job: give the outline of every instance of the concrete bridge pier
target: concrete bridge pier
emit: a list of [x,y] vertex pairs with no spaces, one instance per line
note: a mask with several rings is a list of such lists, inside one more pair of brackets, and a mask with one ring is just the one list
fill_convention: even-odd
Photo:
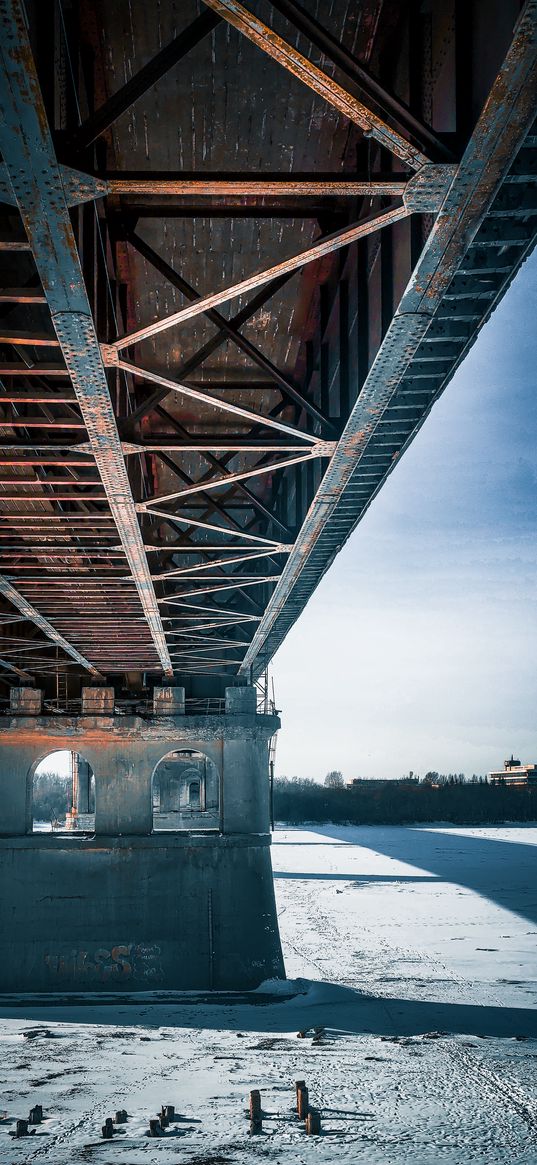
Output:
[[78,755],[78,753],[71,752],[71,770],[73,801],[73,809],[76,814],[85,815],[90,814],[90,797],[91,771],[88,762]]
[[[226,690],[225,704],[217,714],[193,715],[186,711],[183,689],[156,689],[152,708],[145,717],[117,715],[107,689],[86,689],[81,716],[41,715],[40,694],[25,688],[15,694],[9,714],[0,718],[0,921],[5,946],[0,967],[0,991],[74,991],[176,989],[250,989],[267,978],[284,976],[276,915],[270,856],[268,741],[279,725],[277,717],[257,714],[253,687],[239,687]],[[65,749],[81,756],[75,788],[80,813],[89,801],[90,766],[94,776],[95,831],[34,831],[32,797],[34,772],[39,762],[51,752]],[[155,787],[163,770],[164,801],[156,802]]]

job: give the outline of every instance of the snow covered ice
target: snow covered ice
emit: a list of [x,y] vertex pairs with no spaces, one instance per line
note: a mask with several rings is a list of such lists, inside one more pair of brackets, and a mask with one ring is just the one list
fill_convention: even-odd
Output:
[[[187,1165],[222,1165],[260,1161],[403,1165],[537,1165],[537,828],[349,827],[325,825],[301,829],[280,829],[274,834],[273,863],[288,983],[267,983],[249,997],[217,996],[134,996],[114,1001],[67,999],[63,1005],[3,997],[1,1059],[2,1109],[10,1118],[0,1123],[0,1161],[15,1165],[26,1162],[183,1163]],[[307,1081],[311,1103],[322,1110],[322,1136],[308,1137],[292,1112],[295,1079]],[[31,1138],[12,1139],[13,1121],[41,1102],[47,1118]],[[163,1104],[173,1104],[180,1117],[163,1139],[147,1139],[144,1131]],[[262,1090],[263,1135],[250,1137],[246,1115],[248,1092]],[[124,1107],[130,1118],[112,1141],[99,1141],[103,1120]],[[313,1043],[312,1029],[317,1026],[327,1033]]]

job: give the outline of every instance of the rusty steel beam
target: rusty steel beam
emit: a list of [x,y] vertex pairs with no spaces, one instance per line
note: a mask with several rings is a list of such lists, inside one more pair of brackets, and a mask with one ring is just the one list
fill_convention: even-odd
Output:
[[414,170],[418,170],[430,160],[427,156],[360,101],[345,90],[327,74],[316,66],[236,0],[202,0],[206,5],[236,28],[241,33],[334,108],[361,128],[365,135],[373,138],[381,145]]
[[[225,471],[225,467],[228,461],[232,458],[233,454],[228,451],[222,461],[218,460],[208,453],[204,453],[204,457],[210,467],[215,468],[221,471]],[[235,489],[242,494],[247,496],[257,509],[266,515],[266,510],[243,483],[239,483],[231,492]],[[204,513],[204,520],[211,516],[211,513],[220,509],[217,503],[212,498],[210,506]],[[282,409],[282,404],[280,404],[270,411],[270,416],[278,416]],[[270,519],[276,522],[284,532],[288,533],[287,527],[284,526],[280,520],[273,517]],[[169,419],[175,428],[182,433],[182,428],[170,415]],[[190,531],[188,527],[182,536],[181,541],[188,537]],[[250,432],[255,435],[260,427],[259,426],[257,426]],[[158,413],[162,412],[167,419],[168,415],[159,406]],[[209,471],[201,480],[206,480],[210,475]],[[238,524],[235,519],[230,517],[236,528]],[[173,525],[173,520],[169,518],[167,520],[169,524]],[[185,480],[185,475],[181,472],[180,476]],[[227,501],[227,493],[224,500]],[[190,480],[189,484],[193,484]]]
[[46,117],[30,43],[22,0],[0,0],[1,49],[3,66],[0,78],[0,93],[3,118],[0,123],[0,143],[3,157],[50,310],[54,327],[73,383],[95,459],[163,671],[170,676],[173,671],[136,513],[92,316],[60,174]]
[[10,389],[4,388],[0,395],[0,404],[6,403],[27,404],[61,404],[65,403],[76,404],[78,399],[73,391],[58,391],[38,389]]
[[194,674],[209,674],[207,669],[216,668],[222,668],[237,667],[237,661],[222,660],[218,658],[210,659],[206,660],[192,660],[186,665],[180,668],[181,673]]
[[209,196],[254,196],[258,197],[279,196],[315,197],[320,196],[353,197],[403,196],[407,185],[407,178],[379,179],[374,178],[358,180],[350,176],[320,175],[271,175],[256,177],[247,175],[226,177],[209,174],[204,178],[189,176],[130,175],[126,173],[106,175],[104,180],[109,194],[121,195],[176,196],[186,196],[195,195],[203,198]]
[[[44,486],[92,486],[98,483],[98,479],[94,479],[89,480],[76,478],[70,479],[66,477],[54,478],[49,477],[39,478],[31,478],[15,476],[0,475],[0,485],[9,485],[13,487],[38,487],[42,490]],[[87,499],[86,494],[79,499],[82,501]],[[5,497],[3,493],[0,496]]]
[[171,522],[208,530],[230,537],[239,538],[271,547],[275,550],[279,543],[271,539],[257,535],[253,535],[246,530],[220,526],[172,512],[172,513],[153,508],[150,512],[152,516],[161,517]]
[[124,557],[124,550],[115,551],[111,548],[103,547],[79,547],[75,544],[71,543],[72,548],[53,546],[37,546],[31,542],[18,545],[0,545],[0,558],[16,559],[17,564],[16,569],[21,569],[20,559],[33,559],[35,569],[35,549],[41,550],[44,559],[58,559],[62,560],[69,559],[91,558],[120,559]]
[[0,666],[12,673],[17,675],[24,681],[33,684],[33,676],[27,672],[15,666],[8,660],[0,656]]
[[0,345],[10,345],[40,347],[59,347],[59,342],[57,336],[43,333],[34,333],[21,330],[15,331],[0,331]]
[[34,466],[47,467],[65,467],[69,466],[78,467],[91,467],[93,463],[86,458],[72,456],[68,457],[64,456],[59,457],[35,456],[27,456],[23,457],[17,454],[4,454],[4,446],[0,445],[0,467],[12,465],[22,467],[30,467]]
[[53,514],[47,514],[39,512],[10,514],[0,513],[0,529],[15,524],[18,529],[18,522],[27,520],[32,525],[50,522],[67,528],[71,526],[77,527],[79,522],[91,522],[93,526],[109,529],[112,535],[116,536],[116,528],[111,516],[99,513]]
[[314,445],[318,443],[318,438],[287,424],[244,408],[218,397],[213,397],[211,394],[174,381],[158,373],[133,365],[126,361],[119,359],[117,366],[126,372],[165,387],[169,392],[173,391],[194,399],[217,409],[250,421],[255,424],[274,428],[296,439],[303,439],[305,447],[309,444]]
[[208,562],[185,567],[173,568],[155,575],[153,577],[160,580],[171,578],[192,577],[192,571],[207,571],[214,567],[225,566],[236,563],[242,563],[271,556],[276,553],[290,553],[292,545],[281,544],[277,551],[273,549],[253,552],[245,549],[239,556],[235,553],[234,557],[212,559]]
[[43,291],[38,288],[5,288],[0,290],[0,303],[36,304],[42,304],[46,303],[46,298]]
[[[526,0],[509,51],[491,90],[419,260],[353,408],[334,455],[314,499],[240,671],[247,675],[257,665],[261,671],[285,635],[283,614],[286,609],[297,617],[320,579],[340,548],[322,541],[353,474],[403,378],[410,373],[413,357],[425,336],[448,287],[500,189],[508,169],[534,120],[537,103],[537,0]],[[304,573],[308,567],[312,579],[308,582]],[[310,564],[315,555],[315,571]]]
[[[2,636],[2,645],[9,643],[17,643],[20,647],[21,651],[32,651],[42,647],[48,649],[52,648],[49,640],[30,640],[21,636]],[[9,655],[18,650],[18,648],[11,648],[3,654]]]
[[[270,522],[277,525],[289,537],[289,530],[263,503],[258,497],[254,494],[242,482],[237,485],[238,491],[249,500],[253,507]],[[210,478],[210,470],[196,484],[193,478],[178,466],[176,462],[161,451],[158,455],[165,465],[189,487],[198,484],[204,497],[206,496],[203,487],[204,482]],[[210,508],[206,516],[213,512],[219,513],[224,517],[234,521],[222,506],[211,497],[207,495],[207,503]],[[217,468],[220,472],[223,468],[223,463],[205,452],[204,458],[212,468]],[[177,423],[178,429],[183,428]],[[233,522],[237,527],[239,523]]]
[[[105,502],[106,498],[105,494],[86,494],[82,495],[72,494],[44,494],[39,497],[33,495],[10,494],[2,492],[0,495],[0,501],[21,501],[44,502],[67,501],[81,503],[89,500],[94,501]],[[73,486],[78,486],[81,484],[73,482]],[[29,483],[22,481],[23,486]],[[47,483],[35,483],[43,485]]]
[[[180,627],[176,630],[170,629],[166,632],[168,636],[180,634],[182,636],[191,632],[202,631],[231,626],[237,627],[245,622],[258,620],[259,617],[253,616],[240,616],[236,618],[220,619],[210,622],[210,617],[204,616],[202,618],[209,619],[209,621],[186,628]],[[190,618],[189,616],[163,616],[163,621],[171,624],[180,623],[182,624]]]
[[[188,664],[205,662],[205,656],[200,653],[208,651],[216,651],[220,652],[229,651],[241,651],[240,644],[224,646],[218,643],[212,643],[208,640],[208,646],[204,647],[200,644],[177,650],[174,654],[174,658],[187,659]],[[238,659],[231,659],[226,662],[213,656],[208,656],[207,662],[223,663],[227,666],[239,663]]]
[[[181,641],[188,646],[192,644],[203,644],[205,643],[225,647],[229,646],[244,647],[248,647],[250,641],[246,640],[232,640],[214,635],[203,636],[179,631],[177,632],[169,631],[168,638],[175,635],[180,635]],[[171,653],[176,648],[180,649],[178,643],[171,643]]]
[[210,490],[227,486],[240,481],[263,475],[320,457],[330,458],[336,447],[336,442],[317,442],[309,451],[299,456],[293,457],[280,461],[256,466],[248,470],[226,474],[222,477],[194,484],[178,491],[164,495],[148,498],[137,504],[138,511],[146,511],[150,513],[153,505],[189,496]]
[[52,377],[69,377],[69,372],[67,367],[63,365],[44,363],[40,363],[28,366],[19,362],[12,362],[0,361],[0,376],[26,376],[31,377],[35,376]]
[[[250,319],[280,290],[284,287],[291,277],[291,273],[278,277],[267,285],[243,308],[230,320],[230,324],[237,330]],[[177,372],[178,378],[184,379],[197,369],[226,342],[227,333],[220,329],[218,334],[210,340],[189,359],[181,364]],[[161,389],[145,400],[128,418],[131,426],[149,411],[167,395],[167,389]]]
[[[75,437],[62,441],[43,444],[39,439],[33,440],[13,440],[11,437],[0,445],[1,452],[5,454],[12,452],[18,455],[23,452],[29,452],[33,455],[42,452],[46,455],[57,453],[62,454],[74,452],[93,456],[88,441],[81,441],[77,442]],[[1,423],[6,425],[5,421]]]
[[14,606],[20,611],[25,618],[31,621],[57,646],[61,647],[63,651],[97,678],[103,678],[97,668],[52,626],[44,616],[17,590],[11,584],[8,579],[0,574],[0,593]]
[[[25,642],[20,639],[18,646],[9,648],[6,651],[4,648],[4,656],[22,655],[31,654],[37,651],[41,651],[42,647],[52,649],[52,644],[48,641],[39,641],[35,643]],[[40,659],[48,662],[51,657],[41,656]]]
[[[240,586],[244,583],[254,585],[268,581],[272,581],[280,576],[277,574],[273,575],[255,574],[244,575],[240,574],[224,574],[220,573],[215,575],[192,575],[186,578],[180,578],[177,580],[171,580],[181,583],[185,583],[201,582],[208,585],[214,583],[219,587],[222,583],[226,586],[229,582]],[[167,597],[180,598],[185,596],[187,592],[179,590],[165,592]]]
[[62,419],[51,421],[46,420],[42,417],[37,416],[29,417],[15,417],[4,417],[0,418],[0,426],[8,427],[50,429],[86,429],[86,424],[82,421],[77,421]]
[[330,60],[347,75],[352,82],[358,86],[366,98],[375,102],[384,114],[395,119],[404,132],[410,133],[425,150],[435,152],[440,158],[452,160],[450,152],[433,130],[414,115],[407,105],[368,71],[362,62],[356,57],[295,0],[271,0],[272,7],[282,15]]
[[[153,438],[141,443],[122,442],[124,454],[176,452],[184,453],[199,452],[205,456],[208,451],[221,453],[250,452],[279,452],[300,453],[305,449],[304,444],[291,443],[287,441],[270,438],[255,438],[230,436],[228,439],[220,435],[212,438],[192,438],[179,441],[164,437],[156,442]],[[258,427],[261,427],[262,419],[257,415]]]
[[214,586],[207,586],[189,591],[178,592],[174,592],[170,598],[166,596],[158,600],[161,605],[179,605],[182,599],[215,592],[241,589],[247,586],[255,586],[271,582],[277,582],[281,576],[276,574],[273,576],[260,576],[253,581],[244,580],[237,576],[236,581],[232,581],[228,583],[223,580]]
[[353,243],[385,227],[390,226],[407,217],[412,212],[404,205],[368,216],[359,222],[328,235],[302,252],[242,280],[238,283],[199,299],[169,316],[122,337],[111,345],[101,345],[105,364],[117,366],[119,351],[207,311],[212,308],[236,298],[280,276],[297,270]]
[[[191,543],[178,542],[174,543],[154,543],[146,544],[146,548],[150,550],[181,555],[191,553],[199,554],[231,552],[235,554],[239,551],[247,556],[251,548],[244,548],[244,552],[235,545],[198,543]],[[263,552],[261,556],[265,554],[288,553],[292,548],[292,544],[280,543],[275,545],[267,552]],[[201,563],[187,569],[205,569]],[[207,566],[213,564],[209,562]]]
[[30,243],[26,240],[19,240],[1,239],[0,237],[0,252],[30,252],[31,248]]
[[[301,407],[324,427],[334,431],[334,426],[330,424],[315,404],[298,391],[294,384],[248,339],[229,321],[213,308],[207,312],[207,317],[241,350],[258,366],[268,373],[288,398]],[[136,234],[128,234],[129,243],[170,282],[175,286],[193,303],[202,298],[188,282],[182,277]]]

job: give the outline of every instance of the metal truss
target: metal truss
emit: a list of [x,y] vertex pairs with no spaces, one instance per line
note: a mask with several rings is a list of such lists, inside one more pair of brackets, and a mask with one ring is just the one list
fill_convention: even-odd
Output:
[[[535,154],[537,0],[527,0],[502,67],[475,127],[467,126],[468,95],[456,75],[456,133],[442,134],[431,127],[421,65],[409,67],[409,104],[371,72],[364,52],[358,57],[294,0],[274,0],[273,8],[289,30],[284,38],[236,0],[203,0],[206,9],[111,97],[97,84],[100,101],[88,95],[78,30],[67,27],[61,2],[57,33],[67,60],[65,126],[47,124],[54,103],[41,91],[21,0],[0,0],[2,41],[0,201],[6,209],[0,241],[11,274],[0,296],[0,593],[22,621],[23,635],[2,635],[0,677],[25,682],[78,667],[97,677],[155,672],[192,678],[259,675],[432,407],[536,239]],[[111,129],[178,66],[186,69],[189,52],[213,36],[216,61],[224,26],[281,69],[281,79],[350,125],[347,158],[341,172],[318,168],[300,172],[119,170]],[[254,273],[247,253],[239,254],[245,273],[203,292],[143,230],[158,219],[313,224],[291,253],[274,245]],[[280,366],[270,322],[284,335],[298,277],[301,303],[316,317],[293,365]],[[140,263],[181,305],[138,317]],[[322,68],[297,49],[297,32],[323,55]],[[267,341],[253,338],[252,323],[266,319]],[[226,306],[240,300],[233,317]]]

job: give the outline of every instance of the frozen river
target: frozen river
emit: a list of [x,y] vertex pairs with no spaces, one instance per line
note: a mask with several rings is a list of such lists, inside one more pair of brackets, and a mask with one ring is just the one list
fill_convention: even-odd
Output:
[[[279,830],[274,835],[273,863],[287,973],[292,982],[267,1002],[273,984],[252,1003],[225,998],[214,1004],[191,996],[157,1005],[140,996],[121,1006],[8,1007],[3,999],[1,1060],[2,1106],[11,1118],[26,1115],[31,1103],[42,1103],[50,1117],[31,1140],[13,1141],[7,1120],[0,1125],[0,1162],[20,1162],[183,1163],[187,1165],[249,1165],[254,1162],[385,1165],[537,1165],[537,828],[347,827],[329,826]],[[309,1139],[291,1112],[295,1079],[306,1079],[312,1103],[322,1110],[323,1136]],[[149,1140],[143,1133],[162,1103],[174,1103],[182,1118],[165,1139]],[[249,1137],[244,1105],[250,1088],[260,1088],[265,1117],[262,1136]],[[123,1107],[131,1114],[123,1134],[95,1146],[104,1118]],[[325,1034],[313,1042],[312,1027],[323,1027]]]

